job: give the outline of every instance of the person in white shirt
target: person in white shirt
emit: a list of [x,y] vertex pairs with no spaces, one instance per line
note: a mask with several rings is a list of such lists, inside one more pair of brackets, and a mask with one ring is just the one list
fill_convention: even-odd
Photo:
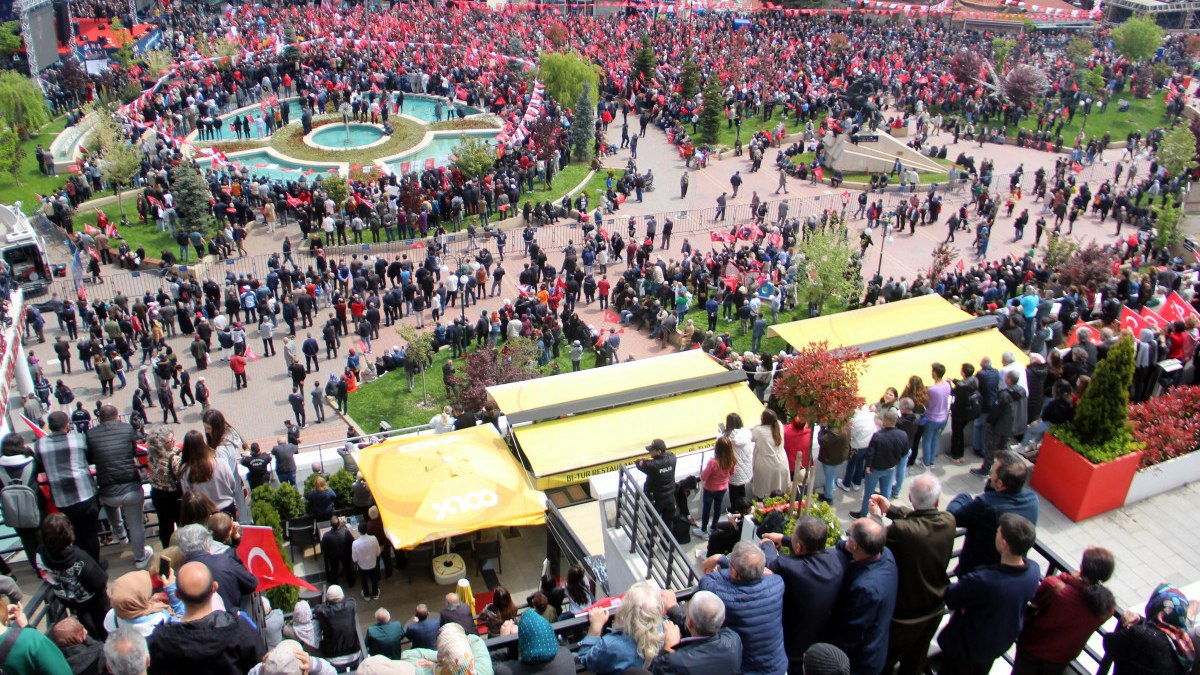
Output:
[[378,560],[382,550],[376,537],[367,533],[367,525],[365,521],[359,524],[359,537],[353,542],[351,550],[353,561],[358,569],[362,587],[362,595],[364,599],[379,599],[380,572],[378,566]]

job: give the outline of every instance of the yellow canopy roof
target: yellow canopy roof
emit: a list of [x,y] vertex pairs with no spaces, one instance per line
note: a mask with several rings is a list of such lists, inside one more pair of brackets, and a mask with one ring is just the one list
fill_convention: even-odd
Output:
[[831,348],[867,343],[952,324],[973,319],[972,315],[960,309],[937,294],[928,294],[908,299],[820,317],[780,324],[769,328],[769,334],[781,337],[790,345],[798,349],[814,342],[826,341]]
[[[757,424],[764,406],[745,384],[738,383],[653,401],[514,428],[514,433],[535,477],[539,490],[585,481],[589,476],[614,470],[618,464],[646,454],[645,446],[655,438],[662,438],[671,452],[684,453],[711,444],[718,434],[717,425],[723,422],[727,413],[738,412],[748,427]],[[608,367],[596,370],[616,370]]]
[[487,392],[501,412],[511,414],[587,398],[635,390],[660,383],[724,372],[726,369],[701,350],[689,350],[683,352],[554,376],[488,387]]
[[866,368],[859,381],[859,393],[869,403],[879,400],[887,387],[891,386],[902,392],[909,377],[918,374],[927,385],[932,382],[930,367],[935,361],[946,366],[947,377],[958,378],[962,363],[971,363],[978,371],[980,360],[985,356],[991,357],[995,367],[999,368],[1001,355],[1006,352],[1013,352],[1020,363],[1027,364],[1029,360],[1022,351],[998,331],[993,329],[909,348],[880,354],[868,358]]
[[386,534],[396,548],[410,548],[424,542],[492,527],[538,525],[544,522],[544,495],[530,486],[527,474],[513,456],[493,425],[487,424],[439,435],[406,437],[389,440],[361,451],[358,462],[379,508]]

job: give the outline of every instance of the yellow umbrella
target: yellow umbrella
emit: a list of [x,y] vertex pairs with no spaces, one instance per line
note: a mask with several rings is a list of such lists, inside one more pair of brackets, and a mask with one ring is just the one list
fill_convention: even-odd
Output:
[[473,616],[478,614],[475,604],[475,599],[470,582],[468,578],[461,578],[457,584],[457,592],[461,601],[467,604]]

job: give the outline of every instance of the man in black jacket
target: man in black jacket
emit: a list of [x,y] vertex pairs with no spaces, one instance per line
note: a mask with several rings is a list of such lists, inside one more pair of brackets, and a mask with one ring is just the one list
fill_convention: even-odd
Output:
[[221,597],[227,610],[231,612],[238,612],[243,596],[254,592],[258,586],[258,579],[248,570],[237,556],[236,547],[215,546],[212,534],[203,525],[195,524],[178,529],[176,536],[179,548],[184,553],[186,562],[199,562],[204,564],[213,580],[217,582],[217,592]]
[[675,479],[676,457],[668,451],[663,439],[655,439],[646,448],[651,454],[650,458],[638,460],[634,466],[646,475],[644,490],[667,526],[671,526],[676,512],[675,489]]
[[886,532],[886,545],[895,558],[899,577],[897,600],[890,627],[886,672],[891,672],[898,661],[901,675],[918,675],[923,672],[929,645],[939,625],[944,609],[944,596],[949,580],[946,570],[953,550],[956,527],[954,515],[938,509],[942,485],[935,475],[925,474],[915,478],[910,486],[909,500],[913,508],[895,505],[881,495],[872,496],[870,506],[871,517],[881,521],[884,514],[892,521]]
[[737,632],[725,627],[725,607],[723,601],[715,594],[709,591],[698,591],[687,604],[686,628],[691,637],[681,639],[680,628],[672,621],[663,622],[664,639],[662,652],[652,660],[649,670],[656,675],[725,675],[741,670],[742,644]]
[[98,412],[99,423],[87,432],[87,454],[89,463],[95,465],[100,500],[112,529],[112,537],[123,540],[128,537],[136,569],[143,569],[149,564],[153,551],[145,544],[144,509],[144,496],[135,458],[136,438],[133,428],[129,423],[120,421],[116,407],[111,405],[103,405]]
[[882,418],[883,428],[874,433],[866,450],[866,475],[861,510],[849,513],[854,519],[862,518],[868,511],[870,497],[878,489],[879,494],[890,495],[896,467],[910,450],[910,440],[907,434],[896,427],[899,417],[897,410],[886,410]]
[[[785,647],[789,660],[788,672],[803,672],[803,656],[808,647],[821,640],[833,615],[847,569],[847,558],[836,550],[826,547],[828,528],[822,520],[812,515],[797,519],[790,538],[781,534],[769,533],[763,537],[770,542],[762,545],[767,561],[767,568],[782,578],[785,584],[783,624]],[[779,555],[778,546],[792,550],[793,555]]]
[[321,549],[324,558],[327,583],[334,584],[341,583],[341,569],[345,570],[349,586],[352,587],[356,584],[355,567],[351,559],[351,549],[354,539],[353,535],[345,526],[342,518],[335,516],[330,521],[331,529],[321,537]]
[[265,652],[265,646],[259,632],[246,621],[236,614],[236,607],[228,611],[213,611],[212,596],[217,590],[214,574],[201,562],[188,562],[179,569],[177,584],[178,594],[186,609],[181,622],[160,625],[148,639],[151,658],[149,671],[150,675],[242,675],[261,662]]
[[316,340],[312,336],[310,332],[302,344],[302,352],[305,357],[305,369],[307,374],[315,371],[319,372],[319,362],[318,358],[319,350],[319,346]]

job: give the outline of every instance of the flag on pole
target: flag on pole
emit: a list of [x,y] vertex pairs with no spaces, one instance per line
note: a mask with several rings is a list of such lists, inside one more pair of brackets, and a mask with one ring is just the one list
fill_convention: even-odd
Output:
[[1142,329],[1151,327],[1145,318],[1134,312],[1127,306],[1122,306],[1121,317],[1120,323],[1122,328],[1131,330],[1135,336],[1139,336]]
[[312,591],[317,590],[314,586],[297,577],[286,565],[279,550],[273,529],[269,527],[253,526],[241,526],[242,537],[238,547],[238,555],[248,570],[257,577],[259,583],[257,591],[262,592],[280,585],[292,585]]

